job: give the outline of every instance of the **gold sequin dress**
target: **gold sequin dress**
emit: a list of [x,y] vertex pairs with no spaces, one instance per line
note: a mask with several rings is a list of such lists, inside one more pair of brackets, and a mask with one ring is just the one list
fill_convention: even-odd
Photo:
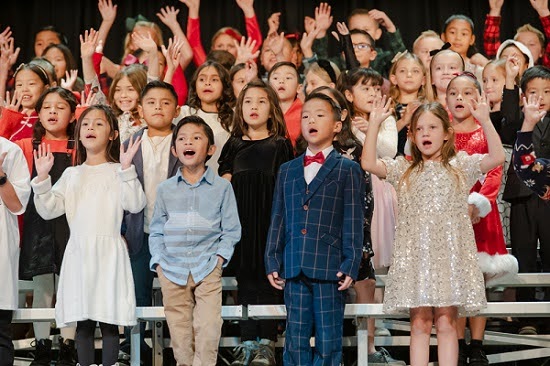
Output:
[[470,189],[477,179],[481,177],[480,162],[484,155],[477,154],[470,156],[460,151],[451,161],[451,165],[462,173],[460,182],[457,186],[455,175],[438,162],[425,161],[423,170],[411,173],[407,182],[401,184],[400,180],[410,163],[402,157],[395,159],[383,159],[387,169],[387,179],[396,189],[398,197],[398,211],[395,246],[391,265],[386,283],[384,302],[384,311],[388,313],[397,313],[408,314],[411,308],[422,307],[438,307],[457,306],[460,316],[473,315],[486,306],[485,287],[482,273],[478,264],[476,245],[471,222],[468,215],[467,199]]

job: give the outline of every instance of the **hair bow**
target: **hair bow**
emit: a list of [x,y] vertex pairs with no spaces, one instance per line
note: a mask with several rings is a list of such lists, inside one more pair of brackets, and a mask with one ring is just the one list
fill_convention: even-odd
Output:
[[442,51],[450,48],[451,46],[452,45],[448,42],[446,42],[440,49],[436,49],[429,52],[430,56],[432,57],[436,55],[438,53]]
[[318,58],[317,63],[329,76],[329,77],[333,83],[336,83],[337,81],[336,73],[335,73],[334,69],[330,63],[330,61],[323,59],[319,59]]
[[128,32],[132,32],[135,26],[138,21],[144,21],[148,22],[149,20],[142,15],[140,14],[138,14],[135,18],[129,17],[126,18],[125,23],[126,31]]
[[408,50],[406,50],[402,52],[399,52],[395,55],[391,61],[391,63],[395,63],[398,60],[403,56],[407,54],[408,52]]

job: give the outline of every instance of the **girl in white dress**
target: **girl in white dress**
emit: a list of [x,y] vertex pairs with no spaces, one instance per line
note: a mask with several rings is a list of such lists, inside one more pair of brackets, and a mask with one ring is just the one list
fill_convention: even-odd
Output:
[[455,326],[459,314],[474,314],[486,306],[485,291],[483,275],[477,261],[477,251],[474,234],[469,215],[467,199],[472,184],[488,171],[503,163],[504,154],[499,137],[488,117],[488,105],[483,95],[479,101],[474,100],[468,101],[468,107],[481,124],[487,139],[489,153],[485,155],[475,154],[470,156],[463,151],[456,153],[454,147],[454,135],[450,125],[448,114],[441,104],[434,102],[420,105],[412,116],[410,128],[412,160],[408,161],[405,157],[377,159],[376,142],[380,125],[390,114],[390,100],[377,99],[371,113],[361,161],[363,169],[393,184],[397,191],[399,215],[397,219],[395,246],[387,282],[383,309],[390,313],[409,313],[411,318],[410,365],[427,365],[429,361],[429,351],[431,328],[435,324],[437,335],[439,364],[456,366],[458,358],[458,341]]
[[43,144],[34,153],[37,176],[31,181],[37,212],[47,221],[65,213],[71,232],[61,267],[56,306],[56,322],[59,327],[76,326],[76,345],[80,366],[94,365],[94,334],[97,321],[100,326],[103,338],[102,357],[103,365],[114,365],[117,361],[119,346],[118,326],[130,326],[136,324],[134,287],[128,251],[120,232],[124,209],[136,214],[145,207],[146,199],[134,167],[131,162],[140,144],[139,139],[130,142],[126,151],[120,143],[117,120],[109,106],[95,105],[86,109],[79,119],[75,131],[75,141],[78,141],[76,153],[76,166],[67,168],[53,187],[48,174],[53,164],[53,157],[49,147]]

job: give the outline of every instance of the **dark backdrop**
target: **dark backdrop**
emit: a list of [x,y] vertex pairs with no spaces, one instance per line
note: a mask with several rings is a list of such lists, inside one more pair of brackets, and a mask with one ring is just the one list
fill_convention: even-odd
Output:
[[[17,46],[21,47],[21,52],[18,62],[27,62],[32,55],[33,37],[35,31],[45,25],[55,25],[68,36],[69,45],[77,58],[79,54],[79,34],[90,27],[98,28],[101,22],[101,17],[97,8],[97,1],[91,0],[13,0],[2,5],[0,12],[0,31],[9,25],[13,31]],[[432,29],[439,32],[446,18],[453,14],[461,13],[470,16],[475,22],[476,41],[478,49],[482,50],[482,36],[484,20],[488,10],[488,1],[480,0],[461,0],[447,1],[425,0],[385,0],[373,1],[337,0],[328,2],[332,5],[334,21],[343,21],[348,13],[356,7],[376,8],[385,11],[401,31],[406,46],[410,49],[415,38],[423,30]],[[168,29],[161,23],[156,14],[161,7],[168,5],[175,6],[180,9],[179,19],[185,32],[188,7],[176,0],[113,0],[118,6],[117,21],[110,32],[105,49],[105,55],[115,61],[120,61],[123,40],[125,35],[124,22],[126,17],[141,14],[150,20],[158,22],[163,30],[165,40],[170,36]],[[308,0],[255,0],[255,8],[264,35],[266,30],[266,21],[270,14],[276,11],[281,11],[281,30],[292,32],[303,31],[303,19],[305,15],[313,16],[315,7],[320,1]],[[233,0],[202,0],[200,12],[203,41],[205,49],[210,48],[210,39],[217,29],[223,26],[233,26],[244,32],[244,21],[242,12]],[[537,15],[530,5],[528,0],[506,0],[503,8],[502,39],[513,37],[516,28],[526,22],[541,29],[541,25]]]

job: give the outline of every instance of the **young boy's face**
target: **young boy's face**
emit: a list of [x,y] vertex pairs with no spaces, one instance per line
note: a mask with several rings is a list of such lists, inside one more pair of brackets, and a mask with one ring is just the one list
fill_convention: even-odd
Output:
[[517,34],[516,39],[518,41],[525,45],[530,51],[536,63],[543,55],[543,46],[540,41],[536,33],[528,31],[524,31]]
[[528,99],[532,95],[538,98],[542,96],[542,100],[539,109],[547,111],[550,110],[550,80],[541,78],[535,78],[528,82],[526,86],[526,90],[524,90],[524,96]]
[[299,86],[299,82],[297,73],[295,69],[289,66],[281,66],[274,71],[270,76],[269,81],[271,85],[276,91],[280,101],[282,102],[291,101],[295,99],[298,92]]
[[303,138],[308,142],[308,147],[312,152],[316,153],[331,145],[335,135],[341,131],[342,126],[342,122],[335,119],[334,113],[331,106],[327,101],[320,99],[313,99],[308,101],[303,105],[301,117],[301,130]]
[[368,68],[370,64],[376,57],[377,53],[374,47],[371,43],[367,36],[363,34],[351,34],[351,38],[354,50],[355,55],[361,67]]
[[177,134],[175,144],[172,148],[172,154],[180,160],[185,168],[196,168],[201,166],[205,166],[207,156],[212,156],[215,150],[215,145],[209,145],[208,138],[202,126],[192,123],[187,123],[180,128]]
[[179,107],[173,95],[169,90],[161,88],[151,88],[144,96],[138,108],[140,115],[146,122],[150,131],[162,131],[171,129],[172,121],[179,113]]
[[382,31],[378,22],[374,18],[367,14],[359,14],[351,17],[348,22],[348,28],[351,30],[356,29],[363,30],[370,34],[372,38],[376,41],[382,36]]

